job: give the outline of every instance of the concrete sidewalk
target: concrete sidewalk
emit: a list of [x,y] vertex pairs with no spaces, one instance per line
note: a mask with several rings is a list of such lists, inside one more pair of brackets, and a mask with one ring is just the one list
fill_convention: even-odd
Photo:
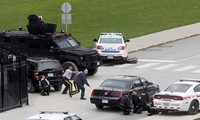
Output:
[[174,41],[179,40],[193,36],[199,35],[200,33],[200,23],[195,23],[197,24],[193,24],[181,27],[176,28],[163,31],[147,35],[140,37],[130,39],[130,43],[129,41],[128,46],[129,52],[132,52],[147,48],[161,44],[162,44]]

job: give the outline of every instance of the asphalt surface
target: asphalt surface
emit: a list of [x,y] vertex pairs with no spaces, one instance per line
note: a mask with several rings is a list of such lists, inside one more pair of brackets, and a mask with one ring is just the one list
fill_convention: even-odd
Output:
[[134,52],[143,49],[162,44],[179,40],[187,38],[193,36],[199,35],[200,33],[200,23],[194,23],[196,24],[186,25],[188,26],[179,27],[163,31],[147,35],[135,38],[130,39],[130,42],[128,44],[129,53],[132,52]]

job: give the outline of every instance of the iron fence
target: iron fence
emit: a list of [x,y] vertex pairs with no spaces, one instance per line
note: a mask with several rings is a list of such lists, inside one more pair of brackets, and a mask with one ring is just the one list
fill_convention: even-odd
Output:
[[27,68],[26,57],[22,55],[15,51],[11,51],[11,49],[7,48],[4,47],[3,44],[0,44],[0,112],[4,111],[18,107],[20,107],[24,104],[28,104],[28,100],[27,81]]

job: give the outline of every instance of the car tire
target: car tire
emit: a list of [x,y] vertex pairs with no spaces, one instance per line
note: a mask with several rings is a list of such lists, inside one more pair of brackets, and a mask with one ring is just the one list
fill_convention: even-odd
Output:
[[62,89],[62,85],[57,85],[53,86],[55,91],[60,91]]
[[198,113],[199,108],[199,104],[197,100],[193,100],[190,105],[188,111],[189,116],[190,115],[194,115]]
[[168,114],[169,112],[170,111],[163,110],[159,112],[163,113],[161,114]]
[[74,62],[68,61],[67,61],[63,63],[62,66],[62,67],[65,72],[66,68],[67,70],[69,66],[72,66],[73,67],[73,71],[78,71],[78,67],[77,66]]
[[99,109],[103,109],[103,105],[95,104],[96,108]]
[[32,93],[36,91],[36,89],[31,80],[29,79],[27,83],[27,88],[29,93]]
[[91,76],[92,76],[97,73],[98,69],[98,67],[90,69],[88,69],[88,75]]

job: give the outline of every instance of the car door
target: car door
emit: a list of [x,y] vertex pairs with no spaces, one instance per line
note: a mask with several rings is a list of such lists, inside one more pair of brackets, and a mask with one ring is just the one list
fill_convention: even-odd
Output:
[[152,97],[155,93],[156,89],[155,91],[155,87],[151,84],[153,83],[148,82],[145,78],[140,78],[141,81],[143,85],[145,90],[148,94],[151,99]]
[[198,101],[200,102],[200,84],[198,85],[194,88],[194,92],[196,93]]
[[138,91],[139,94],[145,92],[144,86],[143,85],[140,79],[138,78],[134,80],[133,83],[132,88]]

